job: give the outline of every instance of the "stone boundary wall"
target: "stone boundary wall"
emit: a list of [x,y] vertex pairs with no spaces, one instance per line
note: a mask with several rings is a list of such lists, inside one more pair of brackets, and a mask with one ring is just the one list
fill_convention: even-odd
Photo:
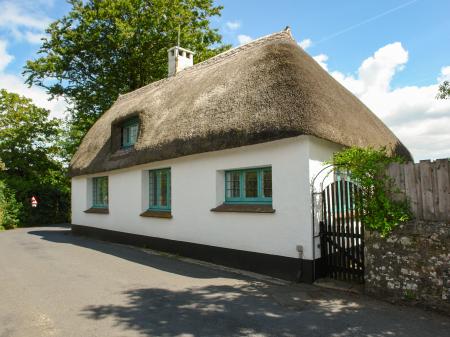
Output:
[[416,305],[431,309],[450,315],[450,222],[413,221],[401,225],[385,238],[381,237],[378,233],[366,231],[365,236],[365,290],[367,294],[393,302]]

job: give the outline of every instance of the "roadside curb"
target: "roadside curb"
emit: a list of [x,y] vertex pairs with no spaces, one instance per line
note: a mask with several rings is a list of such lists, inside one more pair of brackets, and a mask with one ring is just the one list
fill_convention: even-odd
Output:
[[194,259],[168,253],[158,251],[146,248],[142,248],[138,247],[139,250],[151,255],[162,256],[174,259],[188,263],[210,268],[215,270],[222,271],[243,276],[255,279],[259,281],[270,283],[276,285],[290,285],[293,283],[288,281],[257,273],[229,267],[216,264],[209,262]]
[[322,288],[340,291],[350,293],[361,295],[364,294],[364,288],[362,284],[349,283],[341,281],[330,279],[319,279],[314,282],[313,285]]

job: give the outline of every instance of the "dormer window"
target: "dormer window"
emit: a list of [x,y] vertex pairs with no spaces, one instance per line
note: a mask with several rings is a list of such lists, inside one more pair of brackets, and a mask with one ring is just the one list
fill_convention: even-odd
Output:
[[137,140],[139,128],[139,119],[137,117],[126,120],[122,125],[121,128],[121,147],[124,148],[128,148],[134,146]]

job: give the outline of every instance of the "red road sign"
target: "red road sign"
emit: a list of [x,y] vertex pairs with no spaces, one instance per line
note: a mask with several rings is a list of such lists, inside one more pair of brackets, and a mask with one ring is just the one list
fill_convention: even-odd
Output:
[[38,202],[35,196],[32,196],[31,201],[32,208],[33,207],[37,207],[38,203]]

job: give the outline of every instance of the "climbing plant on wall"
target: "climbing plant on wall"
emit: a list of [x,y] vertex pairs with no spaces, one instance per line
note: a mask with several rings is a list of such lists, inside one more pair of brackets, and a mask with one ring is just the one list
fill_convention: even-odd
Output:
[[341,170],[349,172],[352,180],[360,186],[361,190],[361,197],[356,201],[356,205],[361,211],[361,219],[366,228],[380,232],[384,236],[388,234],[392,229],[400,223],[411,219],[411,215],[407,201],[400,201],[394,200],[393,196],[400,192],[394,186],[386,171],[389,164],[396,162],[402,162],[404,158],[393,156],[389,156],[385,148],[377,149],[352,147],[343,150],[334,154],[333,158],[326,164],[333,164]]

